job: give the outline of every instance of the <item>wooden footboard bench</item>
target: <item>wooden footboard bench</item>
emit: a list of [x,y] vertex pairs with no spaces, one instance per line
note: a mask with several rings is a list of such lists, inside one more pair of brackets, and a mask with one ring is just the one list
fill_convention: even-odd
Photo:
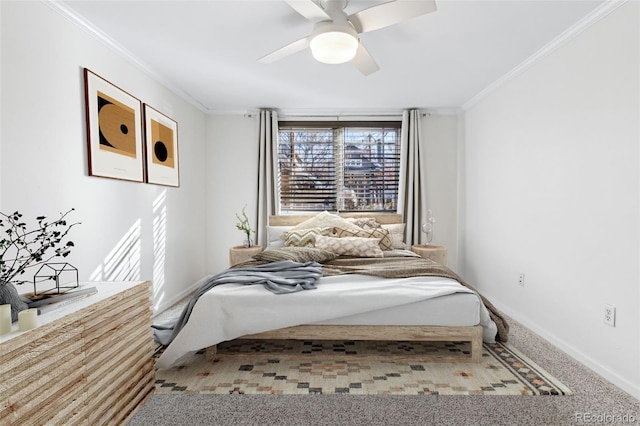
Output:
[[[461,356],[433,357],[434,360],[480,362],[482,354],[482,329],[481,325],[462,327],[434,326],[389,326],[345,325],[300,325],[262,333],[243,336],[238,339],[269,339],[276,340],[280,339],[307,340],[344,340],[397,341],[455,341],[470,342],[471,347],[469,357]],[[215,358],[217,351],[216,345],[206,348],[206,359],[212,362]]]

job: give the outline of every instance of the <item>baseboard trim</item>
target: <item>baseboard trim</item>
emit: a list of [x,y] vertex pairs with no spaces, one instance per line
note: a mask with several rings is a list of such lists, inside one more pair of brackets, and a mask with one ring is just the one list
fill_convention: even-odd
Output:
[[579,362],[633,397],[640,400],[640,387],[626,379],[581,351],[570,345],[554,334],[536,324],[533,320],[515,311],[495,300],[495,298],[491,298],[493,304],[508,316],[512,318],[572,358]]
[[199,280],[183,290],[173,297],[169,299],[163,300],[157,305],[154,304],[152,318],[154,318],[186,297],[191,294],[200,287],[209,276],[205,276]]

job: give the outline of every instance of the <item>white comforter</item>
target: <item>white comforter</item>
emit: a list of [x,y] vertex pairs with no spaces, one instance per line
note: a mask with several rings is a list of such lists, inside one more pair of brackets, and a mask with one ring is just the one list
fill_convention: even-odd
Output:
[[[210,346],[248,334],[253,334],[298,325],[315,323],[406,304],[456,293],[474,293],[453,280],[439,277],[420,277],[393,279],[351,274],[319,278],[317,289],[282,295],[273,294],[262,287],[231,284],[218,286],[201,296],[195,305],[187,323],[156,362],[156,368],[169,368],[185,355]],[[494,342],[496,327],[481,302],[480,323],[484,328],[483,338],[484,342]]]

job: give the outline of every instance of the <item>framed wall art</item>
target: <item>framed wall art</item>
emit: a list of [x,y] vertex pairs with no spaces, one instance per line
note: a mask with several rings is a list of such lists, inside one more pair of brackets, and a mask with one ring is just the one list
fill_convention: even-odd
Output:
[[141,101],[89,70],[84,68],[89,170],[88,175],[140,182],[144,182],[144,161],[142,123],[142,105]]
[[146,153],[146,180],[148,183],[157,184],[168,186],[179,187],[179,163],[178,140],[178,127],[177,122],[156,110],[147,104],[144,104],[145,147]]

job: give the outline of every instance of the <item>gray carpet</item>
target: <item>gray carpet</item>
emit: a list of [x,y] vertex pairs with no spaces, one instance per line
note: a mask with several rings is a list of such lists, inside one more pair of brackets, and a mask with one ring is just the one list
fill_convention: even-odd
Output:
[[571,396],[427,396],[385,396],[317,395],[302,396],[282,395],[259,396],[253,395],[153,395],[129,422],[129,426],[166,425],[354,425],[484,425],[555,426],[585,424],[640,424],[640,401],[625,393],[511,319],[510,343],[568,386],[575,394]]

